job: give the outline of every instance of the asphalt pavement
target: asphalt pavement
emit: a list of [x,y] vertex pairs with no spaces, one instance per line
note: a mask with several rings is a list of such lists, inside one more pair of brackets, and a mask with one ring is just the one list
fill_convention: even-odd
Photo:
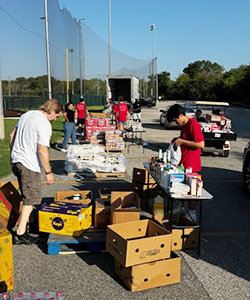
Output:
[[[204,187],[214,196],[213,200],[204,203],[203,208],[201,252],[200,259],[196,260],[196,250],[179,251],[178,253],[181,257],[181,283],[133,293],[127,289],[115,274],[114,261],[113,257],[105,251],[95,254],[87,252],[70,254],[47,255],[46,241],[33,246],[17,245],[13,246],[15,288],[10,294],[15,297],[18,292],[47,291],[61,291],[65,300],[98,299],[154,299],[189,300],[212,299],[219,300],[250,299],[250,257],[249,253],[250,245],[250,230],[249,226],[250,212],[250,200],[244,192],[241,173],[242,153],[245,144],[249,137],[245,131],[241,138],[239,134],[237,142],[231,143],[231,152],[229,158],[222,158],[217,155],[207,156],[202,156],[202,174],[204,181]],[[164,130],[159,124],[160,109],[174,102],[163,102],[152,108],[144,108],[142,112],[142,122],[146,132],[142,135],[147,144],[144,148],[136,146],[131,146],[128,154],[125,150],[127,161],[126,176],[122,178],[91,179],[77,180],[68,176],[64,170],[64,165],[66,154],[55,149],[50,149],[51,164],[55,175],[55,185],[49,186],[43,181],[43,201],[52,199],[57,191],[91,189],[95,197],[99,188],[108,187],[123,189],[131,186],[133,167],[143,167],[143,162],[148,161],[148,157],[160,149],[166,150],[172,138],[179,135],[178,130]],[[229,114],[232,120],[239,114],[248,121],[249,111],[233,107]],[[15,180],[15,176],[11,175],[1,181]]]

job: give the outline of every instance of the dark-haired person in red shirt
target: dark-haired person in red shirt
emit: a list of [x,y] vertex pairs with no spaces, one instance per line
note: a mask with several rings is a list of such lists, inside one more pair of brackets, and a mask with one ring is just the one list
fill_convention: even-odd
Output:
[[121,95],[119,98],[119,103],[117,107],[116,114],[118,126],[118,129],[123,130],[124,130],[124,125],[126,125],[127,121],[129,118],[129,112],[128,107],[124,102],[123,103],[124,99]]
[[89,117],[89,113],[85,103],[85,99],[84,98],[80,98],[78,103],[75,108],[75,119],[77,119],[77,126],[81,133],[82,131],[84,136],[85,128],[85,124],[86,114],[88,118]]
[[[182,126],[181,131],[180,137],[174,138],[171,142],[181,147],[182,157],[180,162],[184,167],[186,169],[191,167],[193,172],[199,172],[201,169],[201,160],[200,158],[201,150],[205,145],[204,141],[204,137],[202,133],[200,124],[194,119],[188,117],[185,113],[185,109],[179,104],[175,104],[168,109],[167,116],[167,120],[170,122],[174,121],[178,124]],[[189,203],[189,212],[194,222],[197,220],[196,211],[196,203],[193,201]]]

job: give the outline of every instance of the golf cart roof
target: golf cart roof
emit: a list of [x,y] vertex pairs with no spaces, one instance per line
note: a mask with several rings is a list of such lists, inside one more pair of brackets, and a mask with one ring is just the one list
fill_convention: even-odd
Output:
[[221,102],[205,101],[195,101],[192,103],[198,106],[202,105],[217,106],[223,106],[228,107],[229,105],[229,103],[227,102]]

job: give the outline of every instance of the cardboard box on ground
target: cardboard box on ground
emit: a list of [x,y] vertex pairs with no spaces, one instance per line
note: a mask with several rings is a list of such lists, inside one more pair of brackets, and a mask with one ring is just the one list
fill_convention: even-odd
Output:
[[[80,191],[61,191],[56,193],[55,198],[55,202],[50,204],[44,204],[39,211],[39,231],[64,235],[75,236],[79,236],[88,228],[92,225],[92,194],[91,190],[84,190]],[[81,195],[83,199],[77,200],[73,200],[67,199],[77,193]]]
[[[177,214],[172,215],[172,220],[173,224],[172,227],[171,250],[174,251],[188,249],[196,249],[198,246],[199,233],[200,227],[196,225],[189,220],[185,218],[185,216]],[[154,221],[163,226],[168,230],[169,230],[170,220],[170,216],[171,215],[168,214],[164,215],[160,215],[154,216]],[[178,224],[177,222],[178,219]]]
[[155,181],[151,175],[149,175],[147,170],[142,168],[134,168],[133,171],[132,185],[134,189],[141,199],[150,198],[154,198],[160,194],[161,194],[161,190],[159,186]]
[[114,224],[140,220],[140,199],[138,195],[133,191],[112,191],[110,200],[111,204],[111,224]]
[[20,206],[22,202],[21,196],[14,186],[10,181],[6,183],[0,183],[1,188],[0,189],[0,293],[15,289],[14,288],[14,273],[13,264],[12,241],[12,236],[9,231],[15,226],[18,220],[20,213]]
[[150,220],[142,220],[138,221],[111,225],[107,227],[106,249],[115,259],[115,271],[118,276],[131,291],[139,291],[171,284],[180,282],[181,264],[180,258],[178,255],[171,251],[171,233],[163,227]]
[[115,271],[118,276],[128,288],[132,291],[140,291],[152,288],[173,284],[180,282],[181,270],[181,258],[175,253],[171,251],[171,256],[169,259],[165,259],[142,264],[129,267],[125,267],[117,260],[115,260]]

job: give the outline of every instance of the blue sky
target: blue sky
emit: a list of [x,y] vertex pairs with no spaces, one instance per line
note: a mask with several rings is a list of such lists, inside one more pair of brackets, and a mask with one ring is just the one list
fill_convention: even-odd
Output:
[[[155,23],[155,54],[158,58],[158,72],[167,71],[171,73],[171,78],[175,79],[189,63],[199,60],[208,60],[218,63],[228,70],[250,62],[250,20],[249,16],[250,8],[250,0],[244,0],[149,0],[111,0],[111,37],[112,47],[129,56],[141,59],[152,59],[153,34],[150,30],[151,24]],[[27,32],[27,40],[20,40],[20,31],[24,31],[7,14],[0,9],[0,50],[3,78],[19,76],[18,70],[26,68],[30,76],[36,76],[36,72],[44,74],[46,70],[46,58],[44,50],[44,41],[40,38]],[[76,19],[84,18],[83,25],[85,24],[99,36],[108,42],[108,0],[59,0],[61,7],[65,6]],[[22,18],[23,13],[29,9],[24,4],[25,0],[1,0],[0,6],[13,16],[25,27],[44,37],[44,21],[39,19],[43,14],[43,1],[32,1],[37,13],[31,14],[29,18]],[[36,42],[36,49],[31,52],[25,50],[23,54],[29,57],[31,63],[22,67],[22,61],[16,61],[12,51],[18,46],[20,52],[29,41]],[[41,65],[37,67],[36,63],[38,59]],[[11,36],[8,35],[11,29]]]
[[[153,36],[150,30],[151,24],[155,23],[155,54],[158,58],[158,72],[166,71],[170,72],[173,79],[177,77],[189,63],[199,60],[210,60],[223,66],[227,70],[237,67],[242,64],[250,64],[250,20],[249,16],[250,8],[250,0],[244,0],[159,0],[111,0],[111,39],[112,47],[133,57],[147,59],[152,57],[153,47]],[[108,0],[60,0],[61,5],[65,6],[75,18],[85,18],[84,22],[98,35],[108,41]]]

